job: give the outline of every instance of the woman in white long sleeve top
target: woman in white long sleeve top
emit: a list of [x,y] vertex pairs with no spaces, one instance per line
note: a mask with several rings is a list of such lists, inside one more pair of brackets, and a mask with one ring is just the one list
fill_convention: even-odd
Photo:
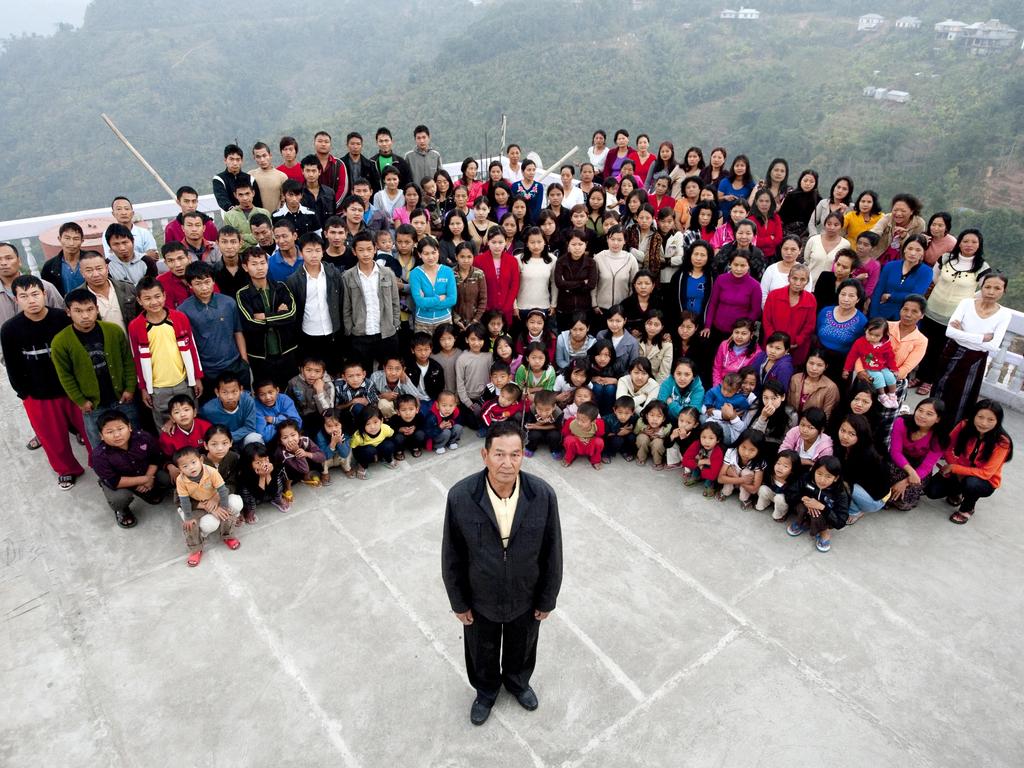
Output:
[[950,318],[946,331],[947,341],[942,357],[946,360],[945,368],[935,384],[934,395],[940,397],[946,405],[944,424],[948,427],[955,426],[965,415],[978,398],[989,355],[999,350],[1012,317],[1012,311],[998,304],[1007,286],[1007,278],[999,273],[990,273],[981,280],[979,296],[962,300]]

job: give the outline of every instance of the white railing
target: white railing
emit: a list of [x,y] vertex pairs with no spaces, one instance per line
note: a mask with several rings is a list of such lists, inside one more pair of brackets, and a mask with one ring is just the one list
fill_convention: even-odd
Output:
[[1015,410],[1024,411],[1024,313],[1014,311],[1010,324],[998,351],[995,355],[990,355],[989,365],[981,389],[982,397],[991,398]]
[[[41,234],[66,222],[107,217],[112,219],[110,207],[48,215],[0,222],[0,240],[19,244],[25,266],[34,274],[38,275],[44,261],[42,246],[38,239]],[[162,242],[164,226],[181,211],[175,200],[167,200],[134,204],[136,220],[149,223],[158,242]],[[219,214],[220,209],[211,193],[199,197],[198,210],[212,216]]]

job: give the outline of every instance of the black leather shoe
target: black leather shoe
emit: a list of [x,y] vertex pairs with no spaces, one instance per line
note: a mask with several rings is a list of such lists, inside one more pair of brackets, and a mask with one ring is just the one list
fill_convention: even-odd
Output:
[[516,699],[523,708],[529,711],[533,711],[537,709],[539,705],[538,699],[532,687],[528,687],[528,688],[516,695]]
[[488,702],[478,696],[472,704],[470,718],[472,724],[478,726],[484,724],[487,720],[490,714],[494,702]]

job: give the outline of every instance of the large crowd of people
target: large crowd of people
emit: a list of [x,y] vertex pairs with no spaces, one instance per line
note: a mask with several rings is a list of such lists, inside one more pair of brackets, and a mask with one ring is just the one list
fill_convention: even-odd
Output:
[[[925,220],[920,199],[904,192],[886,202],[843,175],[822,194],[815,170],[792,173],[785,159],[773,159],[759,179],[748,156],[692,146],[678,156],[672,143],[595,131],[586,162],[550,170],[550,184],[515,143],[485,169],[468,157],[453,180],[422,124],[413,130],[414,148],[400,156],[388,128],[377,129],[377,154],[367,157],[361,134],[349,133],[344,157],[332,155],[332,136],[321,130],[305,156],[292,136],[280,139],[278,166],[267,143],[254,144],[250,172],[237,144],[224,148],[224,169],[211,180],[222,222],[199,211],[196,187],[178,189],[179,215],[166,226],[160,247],[125,197],[115,198],[102,252],[83,249],[83,229],[73,220],[60,226],[60,251],[32,277],[13,243],[0,243],[0,341],[8,376],[35,433],[28,448],[42,448],[63,489],[86,472],[71,447],[81,441],[119,527],[133,527],[137,508],[175,496],[192,567],[200,562],[205,538],[215,534],[237,549],[236,527],[254,522],[261,504],[288,512],[296,483],[315,487],[459,449],[465,435],[508,420],[521,425],[527,458],[545,451],[567,468],[579,458],[597,470],[614,461],[681,473],[680,486],[701,486],[705,497],[770,512],[793,537],[809,532],[818,550],[829,551],[832,533],[886,507],[909,511],[924,497],[943,498],[953,507],[950,521],[963,525],[996,489],[1014,448],[999,403],[978,398],[989,354],[999,349],[1012,313],[1000,304],[1008,279],[988,263],[980,230],[955,231],[950,213],[936,211]],[[905,402],[911,389],[924,397],[912,408]]]

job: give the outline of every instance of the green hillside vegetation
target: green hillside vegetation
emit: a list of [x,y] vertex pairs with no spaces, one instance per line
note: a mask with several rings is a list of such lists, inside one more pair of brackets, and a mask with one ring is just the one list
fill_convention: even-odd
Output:
[[[976,3],[968,10],[956,2],[891,1],[885,7],[851,10],[848,4],[805,0],[759,2],[760,22],[728,22],[716,18],[725,2],[649,2],[642,14],[632,12],[628,0],[493,3],[481,7],[387,0],[368,6],[346,3],[323,18],[317,4],[302,0],[285,20],[279,3],[205,5],[197,0],[174,4],[101,0],[91,6],[83,29],[62,31],[53,37],[9,40],[0,59],[4,115],[0,136],[9,156],[7,177],[0,188],[0,216],[9,217],[103,205],[118,191],[145,200],[162,195],[97,118],[100,111],[108,112],[173,186],[188,182],[207,192],[224,143],[237,138],[243,146],[292,132],[307,151],[312,131],[326,126],[340,145],[348,129],[371,135],[379,124],[392,126],[399,151],[411,147],[411,126],[426,121],[446,161],[497,150],[501,113],[509,115],[509,137],[551,162],[576,144],[582,160],[593,128],[643,130],[678,147],[723,145],[751,156],[755,173],[763,174],[771,157],[787,157],[794,175],[805,166],[819,170],[824,189],[842,172],[888,198],[897,191],[914,191],[925,201],[925,212],[952,210],[955,228],[982,226],[990,260],[1015,278],[1024,274],[1020,197],[994,195],[988,171],[1013,177],[1024,169],[1017,143],[1024,132],[1024,63],[1018,46],[986,59],[934,44],[933,23],[949,16],[968,22],[995,17],[1024,30],[1024,7],[1014,0]],[[907,13],[922,17],[921,30],[857,33],[857,13],[876,9],[891,21]],[[878,102],[861,95],[868,85],[907,90],[913,99],[905,105]],[[1024,284],[1011,281],[1012,303],[1024,308]],[[280,30],[294,29],[290,44]]]

